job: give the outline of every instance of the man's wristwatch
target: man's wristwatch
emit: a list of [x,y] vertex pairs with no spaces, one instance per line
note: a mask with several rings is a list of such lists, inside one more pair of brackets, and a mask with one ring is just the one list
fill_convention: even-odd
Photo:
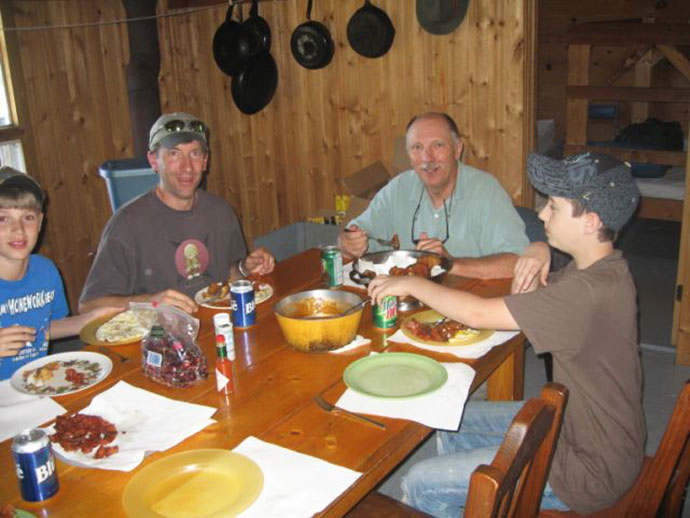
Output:
[[237,266],[240,274],[244,277],[246,277],[250,274],[246,272],[243,267],[243,259],[240,259],[238,262]]

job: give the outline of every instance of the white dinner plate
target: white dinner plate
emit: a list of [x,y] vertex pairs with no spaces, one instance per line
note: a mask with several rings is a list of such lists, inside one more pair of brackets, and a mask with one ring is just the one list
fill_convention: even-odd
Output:
[[[11,377],[11,385],[20,392],[32,395],[47,396],[65,395],[80,391],[97,384],[108,376],[112,369],[112,362],[106,355],[83,351],[75,351],[49,355],[35,360],[19,368]],[[83,376],[83,382],[67,380],[67,377],[76,373],[78,379]],[[73,369],[75,373],[68,372],[69,369]]]
[[[206,294],[208,287],[205,287],[198,291],[195,295],[194,299],[196,303],[203,307],[214,309],[228,309],[230,306],[230,294],[218,299],[209,298]],[[261,304],[270,298],[274,294],[274,289],[272,285],[268,283],[255,283],[255,304]]]

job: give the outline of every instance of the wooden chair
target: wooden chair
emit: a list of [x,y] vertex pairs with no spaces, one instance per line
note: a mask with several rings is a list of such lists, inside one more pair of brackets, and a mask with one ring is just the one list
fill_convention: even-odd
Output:
[[539,518],[621,518],[625,517],[646,518],[679,518],[681,513],[690,474],[690,380],[688,380],[681,391],[666,429],[654,457],[646,457],[641,472],[631,489],[613,507],[590,514],[582,515],[572,512],[542,511]]
[[[557,383],[547,383],[542,390],[541,397],[528,400],[515,417],[491,465],[481,465],[472,474],[465,513],[465,518],[487,518],[502,517],[529,518],[537,516],[559,432],[568,395],[567,388]],[[347,514],[347,518],[420,518],[430,516],[373,490]]]

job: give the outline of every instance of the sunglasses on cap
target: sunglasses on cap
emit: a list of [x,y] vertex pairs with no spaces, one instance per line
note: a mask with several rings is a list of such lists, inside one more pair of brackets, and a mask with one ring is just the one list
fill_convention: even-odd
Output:
[[163,127],[167,132],[171,133],[178,132],[186,130],[190,130],[197,133],[203,133],[206,131],[206,127],[204,123],[198,120],[186,121],[179,119],[174,119],[164,124]]

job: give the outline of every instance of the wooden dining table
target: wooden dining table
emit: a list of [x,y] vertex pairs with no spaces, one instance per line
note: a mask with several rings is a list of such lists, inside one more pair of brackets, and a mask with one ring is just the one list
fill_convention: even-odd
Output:
[[[53,398],[71,414],[88,406],[93,397],[123,380],[132,385],[173,399],[216,407],[215,423],[165,451],[152,453],[134,470],[126,472],[81,468],[57,460],[60,491],[43,503],[31,504],[21,499],[9,439],[0,444],[0,506],[8,504],[31,511],[38,517],[123,517],[122,494],[128,482],[140,469],[168,455],[200,448],[232,449],[250,436],[360,472],[362,476],[317,516],[327,518],[342,516],[402,462],[434,430],[413,421],[373,416],[387,426],[382,429],[336,412],[326,412],[313,401],[317,394],[334,404],[346,388],[341,375],[349,364],[373,351],[404,351],[427,355],[444,362],[463,361],[476,370],[471,392],[486,381],[488,398],[494,400],[521,400],[523,396],[524,337],[520,334],[477,359],[461,360],[452,355],[440,354],[389,341],[390,333],[373,328],[371,310],[365,309],[358,333],[371,340],[371,344],[342,353],[308,353],[293,349],[285,341],[272,310],[272,304],[286,295],[304,290],[324,287],[320,266],[320,250],[311,249],[278,263],[268,279],[276,291],[268,302],[257,305],[257,324],[247,329],[235,329],[234,391],[227,399],[217,393],[213,370],[215,351],[212,317],[218,310],[201,307],[196,315],[201,322],[197,341],[209,361],[210,378],[190,388],[170,388],[149,379],[142,374],[140,342],[109,348],[105,353],[113,361],[113,371],[104,381],[83,391]],[[467,279],[448,275],[443,283],[485,296],[503,295],[508,291],[511,281]],[[99,347],[91,345],[84,349],[104,353]]]

